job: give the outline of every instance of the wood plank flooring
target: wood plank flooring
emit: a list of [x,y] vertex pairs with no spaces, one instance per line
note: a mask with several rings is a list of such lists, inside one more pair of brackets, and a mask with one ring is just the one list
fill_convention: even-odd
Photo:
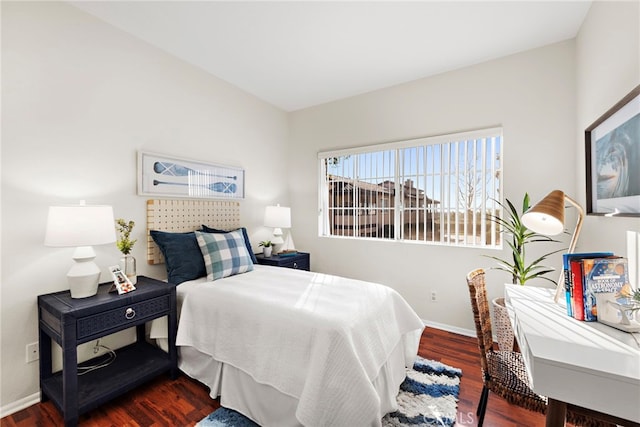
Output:
[[[458,411],[457,426],[477,426],[476,410],[482,388],[482,381],[479,354],[477,339],[427,327],[422,336],[418,352],[420,356],[438,361],[462,369],[463,374],[461,379]],[[488,427],[540,427],[545,426],[545,416],[510,404],[500,397],[490,393],[483,426]]]
[[[177,380],[171,380],[163,376],[124,395],[80,417],[80,427],[129,427],[192,426],[219,406],[218,401],[210,398],[206,387],[182,374]],[[476,339],[426,327],[421,340],[419,355],[462,369],[463,373],[458,408],[457,426],[477,426],[475,413],[482,386],[478,352]],[[544,426],[544,415],[531,412],[509,404],[497,396],[490,394],[484,426],[489,427],[509,427],[522,426],[533,427]],[[63,419],[51,402],[37,404],[1,419],[0,427],[46,427],[63,425]]]

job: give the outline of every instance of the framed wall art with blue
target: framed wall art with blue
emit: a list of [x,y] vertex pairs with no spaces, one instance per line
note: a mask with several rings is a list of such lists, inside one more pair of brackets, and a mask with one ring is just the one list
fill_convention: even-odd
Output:
[[192,160],[171,156],[141,151],[138,154],[138,194],[152,196],[228,199],[244,199],[244,170],[238,167],[222,165],[196,160]]

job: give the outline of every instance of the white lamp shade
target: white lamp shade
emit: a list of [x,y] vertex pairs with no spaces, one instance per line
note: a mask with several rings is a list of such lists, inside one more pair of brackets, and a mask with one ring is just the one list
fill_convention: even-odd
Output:
[[45,239],[45,246],[60,247],[94,246],[116,242],[115,224],[112,206],[86,205],[75,205],[73,206],[53,206],[49,208]]
[[291,221],[290,208],[278,205],[276,206],[267,206],[265,210],[264,220],[264,224],[266,227],[281,228],[291,228]]
[[522,216],[522,223],[529,229],[535,232],[546,235],[555,235],[559,234],[564,230],[564,226],[562,222],[556,218],[548,214],[536,212],[529,212]]
[[67,275],[72,298],[84,298],[92,296],[97,293],[100,269],[94,262],[95,254],[91,246],[112,243],[116,241],[115,224],[112,206],[102,206],[98,205],[90,206],[81,204],[70,206],[54,206],[49,208],[44,245],[56,247],[77,247],[73,257],[75,262],[72,266]]

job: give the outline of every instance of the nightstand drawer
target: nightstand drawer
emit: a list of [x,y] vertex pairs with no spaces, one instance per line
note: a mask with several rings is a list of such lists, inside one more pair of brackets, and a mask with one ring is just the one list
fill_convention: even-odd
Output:
[[170,295],[166,295],[116,308],[111,310],[78,319],[77,324],[77,338],[80,340],[89,336],[106,332],[114,328],[130,324],[133,326],[139,323],[141,319],[145,319],[151,316],[156,316],[162,313],[168,313],[170,308]]
[[295,259],[289,262],[284,262],[279,264],[279,266],[287,268],[306,270],[310,270],[309,260],[308,256],[303,258]]

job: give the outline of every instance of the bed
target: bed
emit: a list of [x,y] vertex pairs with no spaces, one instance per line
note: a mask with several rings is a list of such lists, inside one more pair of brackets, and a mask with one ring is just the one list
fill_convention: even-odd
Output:
[[[238,411],[262,426],[378,426],[383,415],[396,409],[396,397],[407,368],[412,366],[416,356],[423,323],[402,297],[392,289],[383,285],[319,273],[254,264],[246,230],[240,227],[238,202],[152,200],[148,202],[149,263],[166,263],[169,281],[178,283],[179,321],[176,343],[179,347],[179,367],[184,373],[208,386],[212,397],[220,397],[221,405]],[[159,340],[166,339],[159,324],[152,324],[151,337]],[[197,249],[205,266],[205,275],[194,267],[193,259],[198,257]],[[204,208],[182,208],[181,204],[207,204]],[[216,273],[221,263],[231,267],[222,275]],[[209,214],[213,211],[218,212],[213,219]]]

